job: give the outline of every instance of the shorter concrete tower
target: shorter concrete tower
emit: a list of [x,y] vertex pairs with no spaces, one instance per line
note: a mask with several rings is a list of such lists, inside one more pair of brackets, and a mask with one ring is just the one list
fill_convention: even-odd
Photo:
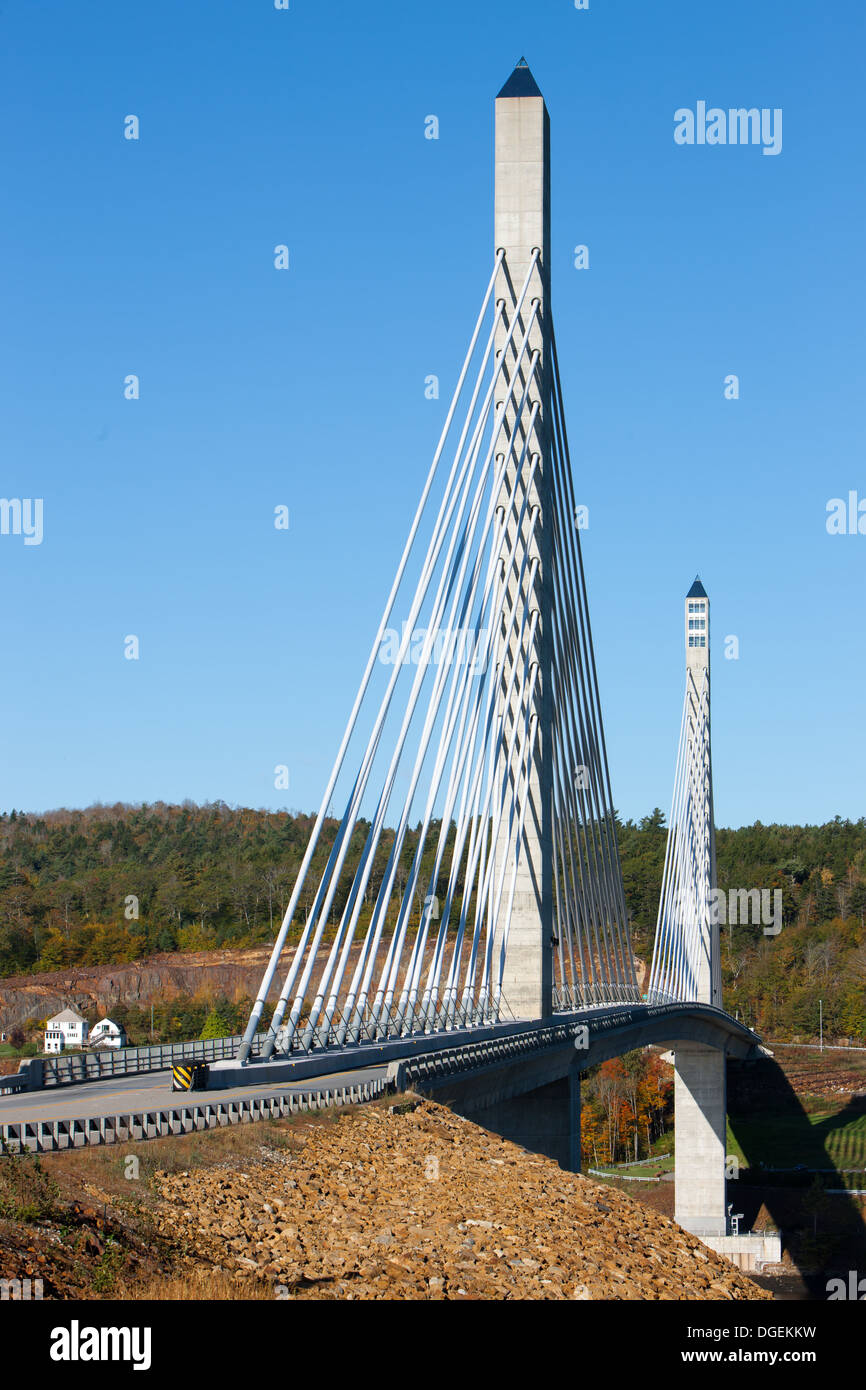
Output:
[[685,629],[687,670],[709,672],[709,599],[698,575],[687,593],[685,604]]
[[710,728],[710,600],[698,576],[686,595],[684,609],[686,672],[684,703],[649,996],[655,1002],[698,1002],[721,1007],[721,982],[718,921],[714,906],[716,875]]
[[711,909],[713,891],[716,886],[716,872],[710,729],[710,602],[700,577],[696,577],[685,599],[686,699],[686,720],[689,742],[690,784],[690,826],[694,838],[695,866],[695,906],[700,927],[701,941],[697,974],[696,1000],[721,1007],[721,980],[718,924]]
[[[716,875],[710,729],[710,603],[699,575],[685,597],[686,691],[661,905],[656,958],[668,961],[667,973],[656,979],[668,997],[722,1007],[719,930],[713,906]],[[686,1229],[703,1236],[726,1237],[727,1231],[725,1164],[726,1114],[726,1061],[724,1051],[691,1042],[678,1042],[675,1049],[676,1169],[675,1220]]]

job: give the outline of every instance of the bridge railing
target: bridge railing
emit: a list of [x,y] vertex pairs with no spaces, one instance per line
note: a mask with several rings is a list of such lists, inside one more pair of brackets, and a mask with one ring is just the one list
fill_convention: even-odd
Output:
[[374,1099],[385,1091],[387,1084],[382,1077],[362,1084],[317,1091],[202,1103],[129,1114],[49,1121],[35,1121],[0,1125],[0,1153],[7,1155],[54,1152],[94,1145],[138,1142],[270,1118],[274,1119],[317,1109],[355,1104]]
[[388,1079],[398,1092],[410,1088],[414,1083],[500,1062],[519,1055],[566,1043],[575,1039],[580,1031],[587,1029],[584,1021],[564,1022],[547,1025],[539,1025],[526,1031],[466,1044],[453,1048],[443,1048],[416,1058],[394,1061],[388,1067]]
[[[21,1064],[19,1072],[13,1076],[0,1078],[0,1091],[30,1090],[75,1084],[134,1073],[143,1073],[170,1069],[178,1060],[189,1059],[211,1062],[234,1059],[241,1043],[241,1034],[225,1038],[66,1054],[54,1057],[33,1058]],[[258,1055],[265,1035],[258,1035],[253,1042],[252,1053]]]
[[575,1012],[570,1019],[537,1025],[499,1037],[494,1037],[390,1062],[387,1076],[398,1091],[411,1089],[412,1085],[481,1067],[488,1066],[528,1053],[573,1042],[576,1049],[590,1048],[609,1033],[662,1018],[671,1020],[691,1014],[696,1008],[711,1022],[715,1020],[726,1026],[733,1024],[758,1045],[761,1041],[752,1031],[716,1006],[678,1003],[668,1005],[648,1004],[600,1008]]

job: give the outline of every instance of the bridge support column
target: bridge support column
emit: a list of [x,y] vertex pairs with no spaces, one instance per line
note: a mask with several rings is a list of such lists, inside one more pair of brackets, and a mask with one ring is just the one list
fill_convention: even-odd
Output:
[[723,1050],[685,1041],[675,1047],[675,1221],[685,1229],[698,1236],[724,1236],[727,1232],[725,1164],[726,1156],[726,1056]]
[[569,1078],[570,1124],[570,1161],[568,1167],[569,1171],[577,1173],[581,1171],[581,1075],[580,1071],[573,1071]]
[[569,1075],[525,1093],[478,1109],[477,1102],[470,1107],[457,1104],[452,1107],[483,1128],[532,1152],[552,1158],[566,1171],[579,1172],[581,1163],[580,1098],[580,1073],[574,1069]]

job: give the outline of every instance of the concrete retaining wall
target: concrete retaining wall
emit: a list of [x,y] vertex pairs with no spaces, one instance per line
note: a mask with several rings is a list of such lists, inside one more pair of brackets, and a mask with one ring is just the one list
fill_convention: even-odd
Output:
[[734,1264],[743,1271],[759,1272],[765,1264],[778,1264],[782,1259],[781,1236],[777,1233],[750,1232],[738,1235],[716,1236],[700,1236],[702,1243]]

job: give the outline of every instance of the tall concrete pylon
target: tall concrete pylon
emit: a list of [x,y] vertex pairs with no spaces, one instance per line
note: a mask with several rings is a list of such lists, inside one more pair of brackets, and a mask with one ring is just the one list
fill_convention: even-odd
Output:
[[[494,340],[497,357],[505,353],[500,397],[518,374],[517,389],[506,409],[496,445],[496,456],[507,464],[499,504],[506,514],[502,569],[510,575],[501,629],[514,609],[538,612],[535,626],[513,629],[508,643],[500,633],[497,660],[501,665],[499,703],[507,734],[519,725],[532,749],[528,765],[529,787],[502,985],[504,997],[517,1017],[540,1018],[552,1014],[554,914],[552,865],[551,636],[550,632],[552,520],[549,437],[551,427],[550,280],[550,124],[545,102],[525,60],[521,59],[495,101],[494,252],[504,251],[496,281],[495,297],[505,308]],[[523,701],[523,682],[510,680],[513,670],[531,671],[534,665],[536,677],[528,704]],[[516,331],[506,345],[519,293],[529,275],[529,284]],[[520,774],[519,764],[502,753],[499,777],[515,780]],[[498,836],[497,857],[500,862],[509,855],[511,838],[504,824]],[[519,365],[517,341],[529,326],[528,351]],[[517,517],[528,491],[528,505],[518,528]],[[529,565],[519,568],[528,550]]]

